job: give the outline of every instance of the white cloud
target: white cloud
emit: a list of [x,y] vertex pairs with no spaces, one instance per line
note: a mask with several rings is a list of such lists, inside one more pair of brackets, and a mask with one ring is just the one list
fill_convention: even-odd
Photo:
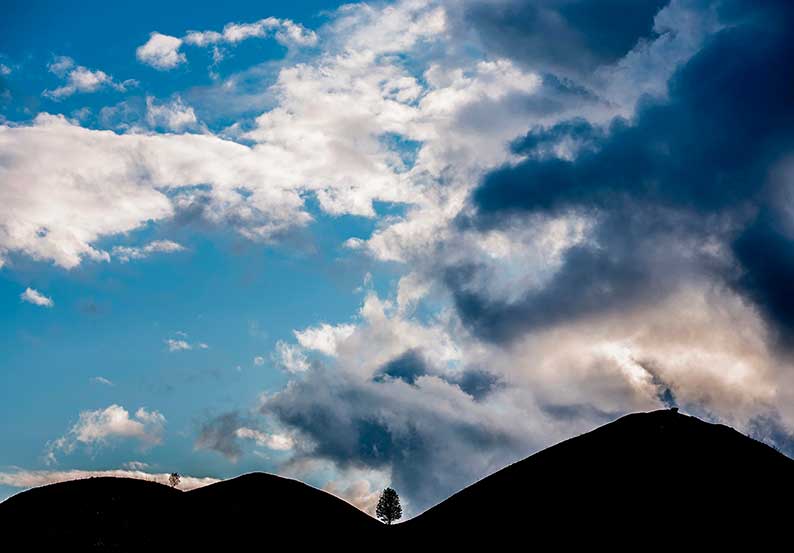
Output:
[[128,262],[132,260],[143,259],[154,253],[172,253],[186,250],[183,246],[175,242],[168,240],[157,240],[149,243],[141,247],[114,246],[112,250],[112,256],[116,258],[123,263]]
[[122,464],[123,468],[134,470],[144,470],[149,468],[149,464],[144,462],[138,461],[130,461]]
[[54,303],[52,299],[44,295],[35,289],[29,287],[20,295],[20,299],[25,302],[33,304],[38,306],[50,308],[54,306]]
[[264,38],[270,36],[274,36],[278,42],[286,46],[313,46],[317,41],[317,35],[312,31],[290,20],[269,17],[252,23],[230,23],[226,25],[221,33],[214,31],[189,31],[184,38],[185,43],[201,47],[223,43],[228,44],[235,44],[251,38]]
[[164,341],[168,348],[169,352],[174,352],[198,349],[205,350],[211,348],[206,342],[194,342],[192,343],[187,340],[188,334],[184,332],[178,331],[175,334],[180,337],[176,338],[169,338]]
[[193,107],[185,104],[180,96],[176,96],[170,103],[156,105],[153,97],[147,95],[146,102],[147,110],[146,115],[146,119],[151,127],[159,127],[178,132],[200,128],[198,120]]
[[167,345],[170,352],[188,350],[192,349],[192,345],[185,340],[177,339],[168,339],[164,341]]
[[12,73],[12,69],[8,66],[4,64],[0,63],[0,76],[7,76],[11,74]]
[[69,429],[65,435],[49,443],[46,450],[46,459],[49,464],[56,461],[56,453],[61,451],[69,455],[78,445],[98,447],[103,445],[112,439],[132,439],[137,441],[144,450],[161,443],[166,420],[162,414],[156,411],[148,411],[144,408],[139,408],[131,418],[128,411],[118,404],[112,404],[106,408],[81,412],[78,421]]
[[114,383],[108,379],[104,377],[100,376],[94,376],[96,377],[91,377],[90,380],[92,383],[99,384],[107,386],[114,386]]
[[74,68],[75,64],[73,59],[67,56],[56,56],[53,62],[48,65],[48,70],[59,77],[64,78],[70,70]]
[[125,92],[127,88],[139,84],[134,80],[127,80],[120,83],[115,81],[111,76],[100,70],[91,70],[85,67],[76,65],[70,57],[60,56],[47,66],[50,72],[65,80],[65,84],[53,90],[45,90],[43,95],[53,100],[60,100],[76,93],[91,93],[105,87],[109,87],[121,92]]
[[[39,470],[21,470],[10,472],[0,472],[0,484],[17,488],[29,488],[62,482],[97,477],[107,477],[130,478],[157,482],[168,486],[170,473],[150,473],[141,471],[148,466],[144,463],[131,462],[124,465],[130,465],[128,470],[117,469],[113,470],[65,470],[61,471]],[[209,485],[220,481],[219,479],[208,477],[196,477],[182,474],[179,488],[185,491]]]
[[268,433],[246,427],[240,427],[235,431],[235,435],[240,438],[254,440],[259,446],[278,451],[286,451],[294,448],[294,440],[289,436],[285,434],[280,434]]
[[332,357],[336,355],[338,344],[349,337],[355,331],[355,326],[350,324],[331,325],[326,323],[323,323],[317,326],[298,331],[294,331],[294,335],[302,347],[311,350],[315,350]]
[[253,361],[256,366],[260,366],[264,364],[265,360],[263,356],[258,356],[254,357]]
[[311,366],[306,356],[300,348],[283,341],[276,342],[276,350],[274,354],[274,361],[280,365],[289,372],[294,373],[304,372]]
[[186,58],[184,54],[179,51],[183,41],[179,38],[163,34],[156,32],[152,32],[148,41],[136,49],[136,57],[140,62],[151,66],[159,70],[169,70],[174,68],[181,64],[186,62]]

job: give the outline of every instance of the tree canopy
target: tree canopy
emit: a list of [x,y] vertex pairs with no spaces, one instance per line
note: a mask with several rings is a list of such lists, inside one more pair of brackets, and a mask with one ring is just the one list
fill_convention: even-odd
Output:
[[402,508],[401,508],[399,496],[395,490],[389,487],[387,487],[382,493],[379,499],[376,509],[376,514],[378,518],[390,526],[393,521],[400,519],[402,515]]

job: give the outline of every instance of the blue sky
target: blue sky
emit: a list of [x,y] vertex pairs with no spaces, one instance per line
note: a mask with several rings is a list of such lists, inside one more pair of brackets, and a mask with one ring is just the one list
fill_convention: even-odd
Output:
[[792,100],[788,66],[791,11],[785,2],[699,1],[402,0],[344,5],[329,2],[111,3],[11,2],[0,32],[0,342],[0,498],[31,486],[95,473],[157,478],[179,470],[186,489],[255,469],[273,472],[321,486],[371,513],[381,488],[394,486],[411,516],[514,460],[631,411],[677,405],[694,414],[733,425],[790,452],[794,420],[790,358],[794,316],[787,288],[791,271]]

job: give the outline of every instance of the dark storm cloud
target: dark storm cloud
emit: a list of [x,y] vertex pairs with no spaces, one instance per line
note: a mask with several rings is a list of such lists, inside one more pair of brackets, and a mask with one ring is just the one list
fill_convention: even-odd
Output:
[[454,381],[463,392],[469,395],[477,401],[487,396],[495,390],[505,385],[498,376],[483,370],[472,369],[464,372],[458,379]]
[[232,461],[236,461],[240,456],[242,452],[236,432],[240,428],[245,426],[245,422],[239,413],[233,411],[219,415],[207,421],[201,425],[198,436],[195,443],[195,447],[199,449],[208,449],[220,453]]
[[580,74],[591,71],[597,66],[613,62],[621,58],[642,38],[652,36],[654,15],[666,4],[667,0],[478,0],[463,2],[459,18],[460,24],[475,30],[486,48],[498,56],[506,57],[539,68],[564,74]]
[[417,379],[422,376],[428,374],[428,369],[424,360],[419,351],[415,349],[411,349],[392,360],[388,362],[375,373],[373,380],[377,382],[381,382],[387,378],[399,379],[404,381],[409,384],[414,385]]
[[[490,173],[473,196],[478,211],[473,221],[461,222],[488,229],[529,213],[559,214],[577,210],[594,214],[599,222],[591,243],[573,247],[565,256],[561,270],[545,289],[528,292],[520,302],[497,303],[471,285],[477,266],[463,266],[447,270],[446,277],[464,321],[482,336],[495,341],[509,339],[526,329],[654,298],[691,272],[714,271],[713,260],[692,255],[691,244],[723,228],[721,239],[733,242],[733,253],[741,265],[740,272],[724,271],[725,282],[754,300],[763,312],[785,335],[794,331],[794,302],[784,292],[794,273],[790,238],[780,230],[784,226],[767,184],[770,168],[794,148],[794,45],[790,35],[794,5],[785,2],[765,3],[761,9],[747,3],[723,4],[721,13],[730,14],[733,24],[715,35],[700,52],[673,76],[667,101],[642,101],[632,122],[616,119],[604,133],[581,120],[565,122],[547,129],[532,129],[514,148],[529,156],[525,162]],[[554,143],[567,138],[582,145],[573,161],[541,155]]]
[[480,400],[501,386],[502,382],[498,376],[482,369],[468,369],[458,373],[447,374],[433,369],[429,366],[419,349],[411,349],[391,360],[376,371],[373,377],[374,382],[386,382],[390,379],[398,379],[414,386],[419,377],[431,375],[441,379],[449,384],[457,387],[475,400]]
[[[470,330],[485,340],[496,342],[509,341],[535,329],[549,327],[583,317],[622,310],[643,303],[663,298],[681,281],[717,273],[721,267],[720,260],[705,253],[698,255],[698,266],[692,266],[693,249],[689,245],[703,239],[711,229],[701,218],[687,214],[674,215],[667,210],[653,209],[626,201],[620,205],[621,210],[602,214],[588,241],[569,248],[564,254],[561,267],[545,286],[530,289],[517,301],[507,301],[494,298],[472,283],[490,280],[477,278],[481,272],[495,269],[476,265],[456,266],[446,269],[445,282],[452,291],[457,311]],[[487,224],[497,224],[497,219],[490,219]]]
[[447,396],[437,390],[430,392],[408,384],[401,379],[376,382],[345,373],[316,368],[310,371],[304,380],[294,381],[284,390],[269,398],[262,407],[262,413],[276,418],[283,424],[299,432],[315,446],[305,453],[308,457],[332,460],[342,469],[351,467],[390,470],[394,487],[410,500],[412,511],[420,511],[455,492],[491,471],[523,456],[529,448],[514,437],[478,416],[465,417],[448,408],[440,409],[437,404],[461,400],[450,386]]

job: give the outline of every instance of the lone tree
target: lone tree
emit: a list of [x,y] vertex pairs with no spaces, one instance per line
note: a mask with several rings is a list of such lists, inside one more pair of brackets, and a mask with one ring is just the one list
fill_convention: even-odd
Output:
[[376,510],[376,514],[378,518],[390,526],[393,521],[400,519],[402,515],[402,510],[399,497],[397,493],[394,489],[387,487],[382,493],[379,499]]
[[181,480],[181,476],[176,472],[170,474],[169,479],[169,485],[174,488],[178,486],[180,484]]

